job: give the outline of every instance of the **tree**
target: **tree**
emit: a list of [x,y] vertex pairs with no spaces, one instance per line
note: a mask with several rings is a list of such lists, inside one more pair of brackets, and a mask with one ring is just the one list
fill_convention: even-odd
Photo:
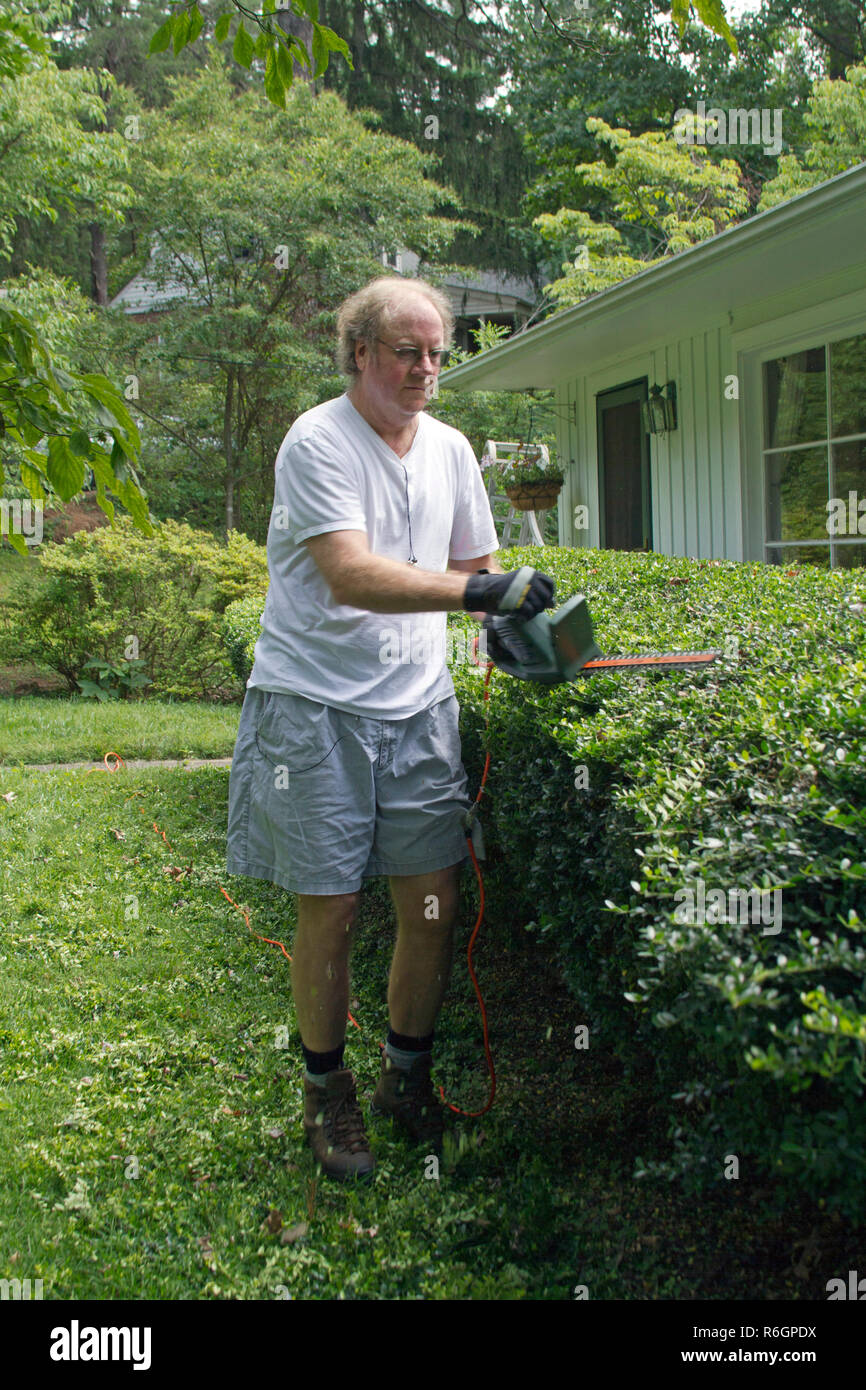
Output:
[[542,214],[535,220],[543,237],[565,257],[562,277],[545,288],[558,307],[574,304],[719,232],[746,212],[748,204],[734,160],[712,161],[701,147],[686,148],[677,143],[675,132],[649,132],[637,137],[611,127],[599,119],[589,119],[587,128],[612,156],[612,164],[603,159],[578,166],[576,172],[587,184],[604,191],[612,206],[615,224],[598,221],[584,211],[564,208],[553,214]]
[[679,44],[668,14],[661,14],[651,0],[618,0],[590,12],[579,32],[549,22],[545,9],[537,15],[525,0],[515,12],[511,62],[515,68],[522,57],[533,78],[529,82],[515,82],[501,99],[522,131],[527,148],[538,172],[524,199],[524,214],[554,213],[561,207],[584,208],[598,216],[605,202],[575,174],[576,165],[595,156],[595,144],[585,125],[590,116],[637,133],[670,125],[674,111],[686,101],[694,80],[687,65],[693,46],[693,26]]
[[[312,56],[317,78],[327,70],[330,52],[339,52],[352,64],[346,40],[319,21],[320,0],[263,0],[261,15],[248,9],[242,0],[229,0],[235,11],[244,15],[234,37],[233,55],[248,67],[254,56],[265,61],[265,86],[268,97],[279,106],[293,79],[292,59],[309,68],[310,56],[286,10],[310,23]],[[204,27],[204,17],[197,0],[178,0],[172,16],[159,28],[151,43],[151,52],[165,51],[172,43],[175,54],[199,37]],[[693,11],[712,32],[722,35],[735,53],[738,44],[725,16],[723,0],[661,0],[656,8],[668,10],[681,38]],[[533,0],[534,9],[541,12],[560,36],[579,44],[561,24],[562,0]],[[451,18],[430,0],[405,0],[412,8],[412,21],[435,16],[439,24]],[[471,0],[463,0],[452,13],[466,27],[474,23],[473,14],[484,13],[484,6]],[[524,6],[526,0],[497,0],[500,36],[508,29],[508,17],[512,9]],[[221,16],[215,31],[216,42],[223,43],[229,35],[232,17],[230,10]],[[364,0],[354,0],[353,24],[360,18]],[[254,41],[245,27],[245,20],[260,32]],[[567,0],[567,9],[574,6]]]
[[[582,208],[598,219],[608,211],[603,197],[574,174],[576,165],[593,157],[593,142],[585,126],[590,116],[637,135],[650,131],[670,131],[676,111],[704,96],[708,107],[783,109],[785,142],[795,147],[802,133],[799,115],[811,86],[810,57],[801,34],[786,21],[745,15],[735,24],[736,56],[725,40],[702,25],[691,23],[679,37],[664,8],[653,0],[608,0],[592,9],[578,31],[574,26],[562,37],[550,23],[531,19],[529,0],[525,0],[516,15],[515,55],[522,54],[532,82],[516,83],[503,99],[513,111],[539,172],[526,194],[524,208],[529,215],[556,211],[561,207]],[[776,158],[758,145],[731,145],[724,153],[739,163],[752,206],[756,205],[763,182],[776,173]]]
[[[169,7],[165,0],[70,0],[62,20],[52,32],[52,56],[60,69],[79,68],[110,72],[118,84],[133,90],[144,108],[163,107],[171,101],[170,78],[190,74],[207,64],[207,55],[202,44],[186,45],[177,56],[169,50],[161,54],[158,60],[147,61],[152,36],[168,16]],[[218,0],[201,0],[201,8],[210,34],[222,7]]]
[[195,76],[176,80],[173,105],[148,115],[148,133],[133,153],[133,175],[154,247],[147,273],[164,285],[175,283],[182,292],[170,309],[139,325],[118,311],[102,318],[113,334],[103,350],[117,373],[136,380],[135,410],[144,418],[146,474],[156,497],[177,477],[188,478],[198,523],[236,527],[242,494],[248,501],[272,486],[273,458],[292,418],[341,386],[332,366],[335,310],[344,297],[382,269],[381,246],[399,244],[412,248],[427,265],[441,260],[453,236],[455,223],[433,215],[437,204],[456,195],[425,178],[425,156],[412,145],[368,129],[334,93],[313,94],[304,83],[289,91],[284,112],[253,88],[234,96],[225,61],[213,48],[211,66]]
[[531,247],[534,239],[525,236],[519,207],[524,188],[534,169],[513,116],[496,105],[495,98],[510,76],[510,56],[502,28],[488,6],[443,0],[322,0],[322,11],[329,24],[348,37],[352,65],[332,63],[322,81],[345,98],[351,110],[376,110],[386,131],[440,156],[440,178],[458,191],[461,207],[480,230],[476,237],[456,237],[453,256],[468,264],[532,275],[538,273]]
[[[201,53],[187,48],[179,58],[161,63],[146,62],[148,46],[153,31],[165,18],[165,4],[157,0],[72,0],[60,26],[53,34],[53,57],[62,70],[82,69],[92,74],[104,106],[102,117],[93,128],[104,131],[123,129],[122,113],[117,108],[118,83],[130,87],[145,105],[163,104],[169,97],[167,78],[172,72],[192,71],[204,61]],[[87,274],[93,299],[104,306],[109,297],[106,251],[106,223],[96,215],[87,225]],[[81,239],[73,236],[60,253],[67,256],[74,246],[77,260]],[[51,264],[57,269],[58,261],[51,256]],[[60,263],[68,270],[69,260]]]
[[845,80],[823,80],[816,83],[810,96],[805,120],[810,139],[802,161],[795,154],[780,157],[778,176],[765,186],[759,207],[762,212],[866,160],[866,65],[848,68]]
[[[104,106],[104,116],[88,121],[89,128],[117,131],[127,140],[137,140],[147,130],[146,111],[171,103],[170,78],[200,70],[208,59],[203,44],[188,45],[176,56],[169,51],[148,60],[148,48],[153,33],[166,17],[166,0],[72,0],[64,5],[64,16],[52,29],[52,58],[63,72],[83,69],[94,74]],[[116,241],[112,242],[113,259],[108,259],[109,221],[96,216],[90,223],[64,216],[62,212],[56,224],[19,215],[8,265],[9,274],[19,274],[28,263],[40,264],[62,276],[72,275],[83,290],[102,305],[141,267],[135,219],[127,216],[121,251]],[[258,80],[246,69],[234,63],[230,74],[238,90]],[[201,5],[211,32],[222,7],[220,0]]]
[[[125,181],[128,167],[126,144],[121,135],[107,130],[104,114],[114,81],[107,75],[80,68],[64,72],[48,61],[5,85],[0,94],[0,128],[4,133],[0,171],[0,204],[6,210],[0,218],[0,251],[9,256],[12,250],[13,212],[32,221],[46,218],[56,223],[59,207],[66,211],[66,225],[72,228],[102,226],[107,221],[122,222],[122,210],[131,202],[132,191]],[[94,260],[95,299],[106,303],[105,287],[99,294],[99,262]]]
[[[232,56],[244,67],[251,68],[255,60],[264,63],[264,89],[268,100],[285,110],[286,93],[292,85],[296,70],[306,68],[317,78],[327,70],[331,52],[339,53],[351,62],[346,41],[319,20],[319,0],[263,0],[261,13],[254,12],[239,0],[230,0],[234,12],[225,10],[216,21],[213,38],[220,45],[233,33]],[[198,38],[204,30],[205,18],[198,0],[179,0],[172,13],[156,31],[149,45],[149,53],[164,53],[171,45],[175,55]],[[233,31],[231,27],[236,14],[242,15]],[[257,35],[247,29],[247,21]]]
[[[88,467],[94,471],[100,507],[111,517],[114,507],[105,489],[110,488],[146,531],[150,527],[146,502],[134,470],[140,444],[139,432],[110,380],[99,374],[68,372],[50,353],[35,321],[10,303],[0,305],[0,445],[4,475],[17,476],[37,502],[45,503],[52,491],[67,501],[82,489]],[[0,106],[4,135],[0,156],[0,251],[8,255],[15,216],[24,212],[56,219],[58,202],[75,212],[90,202],[117,217],[130,192],[121,179],[125,170],[125,150],[101,137],[94,139],[77,120],[80,107],[98,112],[100,99],[82,74],[60,74],[48,58],[43,34],[28,16],[11,15],[5,3],[0,11]],[[27,554],[24,539],[13,532],[7,538],[20,553]]]
[[[571,0],[494,0],[490,5],[467,0],[320,0],[284,0],[284,8],[307,17],[314,27],[313,48],[317,76],[327,73],[326,82],[343,93],[352,109],[364,105],[380,111],[390,132],[420,143],[431,138],[431,121],[443,141],[443,178],[455,187],[482,234],[475,248],[459,241],[456,254],[468,261],[536,275],[536,239],[520,227],[517,190],[531,170],[507,105],[494,110],[492,94],[506,83],[511,90],[525,82],[529,63],[518,30],[527,10],[539,15],[557,39],[581,46],[561,12],[575,9]],[[233,56],[248,63],[254,55],[265,58],[265,88],[270,99],[279,103],[284,89],[283,54],[273,18],[274,0],[265,0],[262,17],[252,13],[238,0],[230,2],[244,14],[233,44]],[[720,0],[673,0],[656,5],[682,37],[691,13],[737,49]],[[154,51],[173,42],[175,53],[203,31],[199,6],[186,0],[153,40]],[[351,71],[328,69],[329,50],[343,54]],[[228,37],[230,23],[224,15],[215,32],[220,43]],[[321,8],[329,22],[348,36],[348,44],[330,27],[317,24]],[[261,29],[254,46],[244,26],[244,20]],[[538,98],[533,79],[532,99]]]
[[861,64],[866,56],[866,13],[860,0],[764,0],[760,17],[769,25],[782,23],[800,29],[807,35],[814,50],[821,55],[827,77],[832,80],[842,79],[848,66]]

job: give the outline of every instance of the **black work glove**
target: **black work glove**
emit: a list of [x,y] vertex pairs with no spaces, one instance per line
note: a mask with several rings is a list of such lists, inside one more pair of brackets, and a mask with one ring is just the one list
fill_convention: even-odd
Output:
[[472,575],[467,583],[463,604],[465,611],[481,611],[494,615],[510,615],[522,620],[532,619],[545,608],[552,604],[555,591],[555,582],[548,576],[525,565],[518,570],[502,574],[492,574],[485,570],[481,570]]

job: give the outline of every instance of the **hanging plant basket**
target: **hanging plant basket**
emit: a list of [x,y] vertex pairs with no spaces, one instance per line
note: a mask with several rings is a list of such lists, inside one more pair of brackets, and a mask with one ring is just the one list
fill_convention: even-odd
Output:
[[547,478],[536,481],[516,483],[505,486],[505,492],[515,509],[522,511],[550,509],[554,506],[562,486],[563,478]]

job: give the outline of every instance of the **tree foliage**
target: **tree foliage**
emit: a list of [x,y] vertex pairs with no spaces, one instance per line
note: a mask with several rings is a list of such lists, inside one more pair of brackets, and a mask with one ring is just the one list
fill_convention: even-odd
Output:
[[562,208],[555,214],[542,214],[535,220],[543,236],[563,255],[562,276],[546,288],[559,308],[576,303],[713,235],[745,214],[748,204],[734,160],[714,161],[701,147],[682,148],[672,133],[650,132],[637,136],[611,127],[599,119],[589,119],[586,127],[613,159],[611,164],[604,158],[578,166],[577,175],[593,187],[604,191],[613,209],[614,222],[600,221],[581,209]]
[[91,128],[101,123],[105,108],[98,76],[85,68],[62,72],[44,57],[37,65],[0,85],[0,129],[4,133],[0,166],[0,255],[9,256],[16,217],[24,216],[31,220],[46,218],[55,224],[61,208],[73,224],[96,217],[122,224],[124,208],[132,201],[132,190],[128,183],[128,147],[120,134]]
[[461,207],[479,228],[478,236],[456,236],[454,257],[468,264],[535,276],[535,238],[527,234],[520,207],[523,188],[534,172],[534,160],[524,146],[520,124],[494,100],[511,78],[513,70],[508,31],[498,22],[494,7],[454,0],[323,0],[322,10],[334,28],[348,36],[353,67],[335,62],[324,76],[326,85],[344,96],[351,110],[375,110],[385,130],[440,157],[440,178],[458,191]]
[[[532,149],[522,147],[521,130],[506,102],[495,104],[496,92],[526,84],[535,100],[532,45],[526,43],[520,22],[541,23],[555,43],[576,42],[563,13],[575,8],[558,0],[495,0],[492,5],[460,0],[320,0],[291,0],[292,11],[313,25],[313,50],[320,58],[314,74],[345,96],[351,109],[366,107],[380,112],[387,130],[421,145],[431,138],[442,153],[442,178],[454,186],[481,233],[475,247],[460,237],[454,250],[460,259],[536,275],[537,240],[520,224],[519,194],[531,171]],[[234,32],[233,57],[249,67],[253,57],[265,57],[265,91],[279,105],[292,72],[288,56],[286,74],[269,55],[287,44],[294,58],[303,60],[303,43],[295,36],[281,36],[269,16],[274,0],[266,0],[261,17],[252,14],[237,0],[231,2],[244,16]],[[736,51],[736,40],[718,0],[674,0],[672,17],[667,6],[656,5],[670,34],[682,36],[691,12]],[[178,51],[203,31],[200,6],[183,3],[156,34],[151,49]],[[231,20],[225,13],[217,23],[216,37],[221,43],[229,37]],[[347,65],[328,66],[329,48],[347,59]],[[244,20],[261,30],[254,43]],[[319,35],[320,9],[328,22]],[[336,33],[346,36],[338,45]]]
[[[579,28],[557,33],[552,25],[532,17],[538,7],[528,1],[516,10],[514,49],[524,54],[531,81],[515,83],[504,97],[524,133],[528,152],[540,171],[527,189],[525,207],[527,214],[554,213],[561,207],[584,209],[598,219],[610,211],[602,196],[574,173],[577,165],[595,155],[586,120],[592,116],[637,135],[671,129],[677,110],[705,99],[707,107],[781,109],[785,152],[802,153],[808,140],[804,120],[811,85],[834,60],[827,46],[832,31],[822,22],[832,0],[814,0],[795,6],[764,0],[733,23],[738,50],[736,55],[722,38],[701,24],[690,23],[680,36],[665,7],[654,0],[613,0],[592,9]],[[731,144],[724,153],[739,165],[752,209],[757,206],[763,184],[777,173],[777,157],[759,144]],[[849,13],[863,8],[833,0],[837,10]],[[847,48],[857,51],[856,35]]]
[[793,27],[803,32],[812,50],[819,55],[827,77],[831,79],[841,79],[849,66],[861,63],[866,55],[866,13],[860,0],[763,0],[761,18],[769,27],[781,24]]
[[817,82],[809,99],[805,122],[810,141],[801,160],[794,154],[780,156],[778,175],[764,186],[759,208],[762,212],[866,160],[866,65],[849,68],[844,80],[825,80]]
[[[172,98],[168,79],[195,71],[206,63],[207,57],[203,44],[186,45],[176,56],[170,49],[148,62],[148,54],[152,36],[166,18],[166,0],[69,0],[63,19],[52,32],[52,56],[61,69],[86,68],[96,72],[107,72],[120,84],[133,90],[145,107],[164,106]],[[201,8],[206,20],[206,32],[212,33],[217,14],[223,7],[219,0],[201,0]]]
[[333,92],[314,95],[304,83],[294,85],[283,112],[254,87],[234,94],[224,58],[213,48],[209,68],[175,82],[175,100],[163,111],[147,113],[147,137],[135,147],[133,169],[140,200],[136,211],[143,243],[153,247],[144,275],[175,296],[140,324],[119,310],[107,316],[106,360],[118,374],[136,378],[136,409],[146,420],[144,457],[157,511],[194,512],[200,522],[232,529],[241,502],[251,533],[260,529],[256,506],[272,484],[273,458],[293,417],[342,389],[333,364],[335,312],[341,299],[382,269],[382,247],[409,246],[426,265],[443,261],[456,224],[435,215],[437,204],[456,195],[425,177],[426,157],[413,146],[370,129]]
[[725,15],[724,7],[720,0],[671,0],[671,15],[682,36],[693,9],[701,21],[713,32],[722,36],[735,54],[738,50],[737,41]]
[[[347,42],[319,19],[319,0],[289,0],[290,10],[310,27],[310,49],[292,26],[281,24],[279,10],[286,12],[287,4],[277,5],[276,0],[263,0],[261,13],[252,11],[237,0],[231,0],[233,9],[224,10],[216,20],[213,37],[218,45],[232,38],[232,56],[242,67],[251,68],[254,60],[264,63],[264,88],[268,101],[285,110],[287,90],[293,85],[296,64],[306,69],[315,77],[320,77],[327,69],[332,51],[351,61]],[[176,57],[185,46],[199,38],[204,28],[204,14],[197,0],[183,0],[153,34],[149,47],[149,53],[163,53],[171,47]]]
[[[145,531],[149,528],[148,510],[134,468],[141,442],[137,428],[112,382],[97,372],[69,372],[53,358],[36,323],[10,301],[0,305],[0,444],[4,473],[23,483],[34,499],[44,504],[52,492],[67,501],[82,489],[88,467],[94,471],[100,507],[113,517],[108,489],[118,497]],[[83,74],[60,74],[46,55],[44,35],[27,17],[11,19],[5,9],[0,16],[0,102],[5,137],[0,172],[3,212],[0,218],[0,247],[8,252],[14,216],[24,213],[56,218],[58,202],[72,216],[89,205],[119,218],[131,192],[123,181],[126,165],[122,142],[92,136],[78,118],[83,103],[85,115],[98,112],[100,100]],[[20,553],[27,554],[24,538],[12,532],[7,539]]]

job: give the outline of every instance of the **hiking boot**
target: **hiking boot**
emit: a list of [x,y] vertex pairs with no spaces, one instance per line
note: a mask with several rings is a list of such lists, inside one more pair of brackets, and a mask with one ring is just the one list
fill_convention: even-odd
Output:
[[434,1093],[430,1075],[432,1060],[431,1054],[420,1054],[408,1070],[399,1069],[383,1052],[380,1078],[371,1103],[371,1114],[390,1114],[415,1142],[428,1144],[435,1153],[441,1152],[444,1124],[444,1110]]
[[339,1069],[327,1073],[326,1085],[321,1087],[305,1079],[304,1127],[308,1143],[325,1174],[339,1180],[370,1175],[375,1167],[375,1160],[370,1150],[362,1115],[357,1099],[353,1075],[349,1069]]

